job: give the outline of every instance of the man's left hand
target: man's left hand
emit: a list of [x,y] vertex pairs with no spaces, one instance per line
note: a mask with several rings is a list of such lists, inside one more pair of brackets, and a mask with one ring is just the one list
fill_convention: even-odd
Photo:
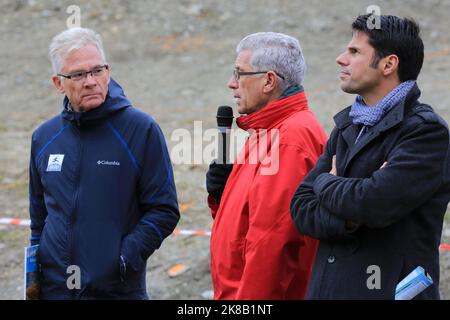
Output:
[[329,173],[335,176],[337,176],[336,161],[336,155],[333,155],[332,162],[332,167],[330,172]]

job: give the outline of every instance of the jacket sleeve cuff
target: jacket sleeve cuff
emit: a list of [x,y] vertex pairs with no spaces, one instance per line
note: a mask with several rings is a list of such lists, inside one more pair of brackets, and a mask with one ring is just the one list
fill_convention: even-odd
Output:
[[[341,236],[347,234],[355,232],[360,226],[350,221],[347,221],[336,216],[334,214],[327,210],[329,214],[328,225],[331,230],[333,230],[333,235],[337,236]],[[341,178],[336,176],[329,173],[321,173],[315,180],[313,186],[314,193],[316,194],[317,198],[321,201],[320,195],[323,193],[324,189],[328,186],[334,181]]]
[[211,211],[212,218],[215,219],[215,217],[219,207],[219,205],[215,199],[210,195],[208,195],[207,199],[208,205]]
[[327,227],[326,229],[328,234],[327,238],[330,239],[340,239],[349,233],[348,229],[347,231],[345,220],[339,218],[330,213],[328,210],[326,210],[327,214]]
[[[139,247],[136,242],[136,240],[129,236],[127,236],[123,241],[120,255],[125,259],[126,266],[129,267],[135,271],[137,271],[141,269],[145,263],[146,261],[141,258],[141,255],[139,251]],[[153,251],[149,254],[153,253],[154,249]]]
[[38,235],[32,235],[30,238],[30,245],[35,245],[40,243],[41,234],[40,236],[40,234]]

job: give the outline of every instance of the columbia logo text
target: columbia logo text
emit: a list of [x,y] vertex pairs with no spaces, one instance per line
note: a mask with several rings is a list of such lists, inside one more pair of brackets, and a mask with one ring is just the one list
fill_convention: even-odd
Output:
[[120,166],[120,162],[116,161],[100,160],[98,160],[97,163],[99,165],[116,166]]

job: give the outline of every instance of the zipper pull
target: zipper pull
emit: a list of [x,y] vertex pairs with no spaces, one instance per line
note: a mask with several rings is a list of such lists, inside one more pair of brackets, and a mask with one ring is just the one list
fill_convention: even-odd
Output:
[[79,128],[81,124],[80,121],[81,117],[81,113],[77,112],[74,114],[76,123]]

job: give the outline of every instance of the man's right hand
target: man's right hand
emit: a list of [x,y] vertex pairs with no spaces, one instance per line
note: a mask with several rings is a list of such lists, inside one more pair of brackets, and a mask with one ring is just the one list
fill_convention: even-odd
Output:
[[219,203],[227,181],[228,177],[232,170],[232,164],[218,164],[216,159],[209,165],[209,169],[206,175],[206,184],[207,192],[215,199],[217,203]]

